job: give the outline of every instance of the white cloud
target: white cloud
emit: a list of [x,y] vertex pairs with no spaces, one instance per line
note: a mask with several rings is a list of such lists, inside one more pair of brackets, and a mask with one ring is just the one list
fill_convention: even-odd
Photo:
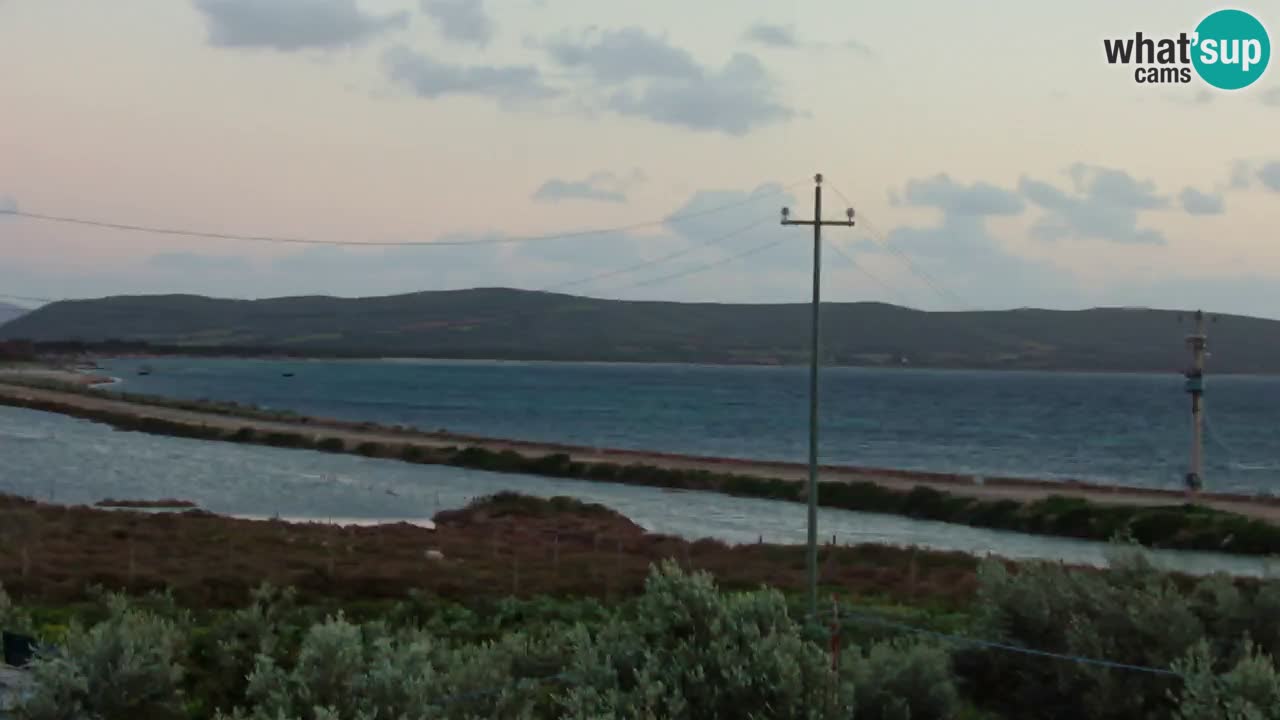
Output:
[[409,15],[404,11],[380,15],[364,12],[354,0],[193,0],[195,8],[203,14],[208,26],[210,45],[228,48],[267,48],[285,52],[307,49],[331,49],[362,44],[377,36],[393,30],[407,27]]
[[445,37],[455,41],[483,46],[487,46],[494,35],[494,24],[486,10],[483,0],[421,0],[421,8],[436,21]]

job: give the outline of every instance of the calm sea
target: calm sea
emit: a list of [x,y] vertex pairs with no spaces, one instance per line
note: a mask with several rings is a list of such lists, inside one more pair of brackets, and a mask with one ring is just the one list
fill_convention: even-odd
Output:
[[[123,379],[120,390],[194,399],[231,400],[308,414],[511,438],[747,458],[804,461],[807,447],[807,368],[425,361],[285,361],[170,359],[121,359],[102,363],[107,372]],[[820,447],[822,462],[878,467],[1086,481],[1179,488],[1190,448],[1189,402],[1178,375],[1092,374],[902,370],[831,368],[822,374]],[[1210,376],[1205,394],[1208,424],[1206,488],[1267,493],[1280,489],[1280,377]],[[153,368],[148,376],[136,374],[142,364]]]

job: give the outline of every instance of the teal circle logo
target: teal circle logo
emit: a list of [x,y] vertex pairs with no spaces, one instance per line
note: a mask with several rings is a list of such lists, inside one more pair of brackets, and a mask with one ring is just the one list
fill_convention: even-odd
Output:
[[1222,90],[1237,90],[1251,85],[1263,75],[1270,58],[1270,41],[1265,27],[1252,15],[1241,10],[1227,9],[1215,12],[1206,17],[1197,25],[1193,64],[1200,77],[1209,84]]

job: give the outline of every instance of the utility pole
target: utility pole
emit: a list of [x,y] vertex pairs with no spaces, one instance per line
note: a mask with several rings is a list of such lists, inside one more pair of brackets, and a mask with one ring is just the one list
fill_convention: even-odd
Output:
[[1186,476],[1186,486],[1189,499],[1194,498],[1203,485],[1203,395],[1204,389],[1203,378],[1207,341],[1203,311],[1198,310],[1195,314],[1195,332],[1185,338],[1192,353],[1192,364],[1185,374],[1186,379],[1185,388],[1191,399],[1192,427],[1192,439],[1189,470]]
[[812,299],[811,314],[810,382],[808,484],[808,534],[807,543],[808,597],[809,611],[811,619],[817,618],[817,586],[818,564],[817,558],[818,454],[818,375],[820,344],[821,229],[825,225],[853,227],[854,223],[854,209],[846,209],[846,221],[823,221],[822,216],[822,174],[815,175],[814,212],[812,220],[791,220],[789,208],[782,208],[782,225],[811,225],[814,229]]

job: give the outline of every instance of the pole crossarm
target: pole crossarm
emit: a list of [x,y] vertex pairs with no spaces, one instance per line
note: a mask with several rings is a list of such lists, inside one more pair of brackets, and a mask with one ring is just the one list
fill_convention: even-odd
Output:
[[813,218],[809,220],[791,220],[789,208],[782,208],[782,226],[801,225],[814,227],[812,303],[811,310],[811,335],[808,480],[807,489],[808,516],[807,545],[808,597],[810,619],[817,618],[817,580],[818,572],[817,549],[818,465],[818,377],[820,342],[820,327],[821,231],[823,226],[854,227],[854,211],[851,207],[846,210],[846,219],[842,221],[827,221],[822,219],[822,174],[816,174],[815,181]]
[[851,220],[840,221],[824,220],[817,221],[813,220],[794,220],[784,219],[781,225],[794,225],[813,226],[819,224],[823,226],[844,226],[851,227],[855,226],[855,222]]

